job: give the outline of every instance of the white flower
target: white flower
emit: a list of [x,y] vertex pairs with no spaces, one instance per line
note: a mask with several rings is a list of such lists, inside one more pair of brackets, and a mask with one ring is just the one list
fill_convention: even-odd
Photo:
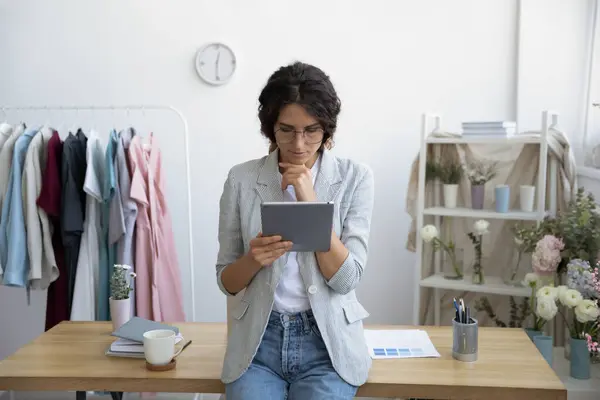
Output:
[[550,297],[538,297],[537,301],[536,314],[540,317],[547,321],[552,319],[556,316],[558,309],[555,301]]
[[517,246],[521,246],[524,242],[523,240],[516,237],[515,236],[514,241]]
[[588,299],[584,299],[575,307],[574,312],[577,320],[581,323],[596,321],[600,315],[600,311],[595,301]]
[[537,286],[540,280],[539,276],[537,274],[533,273],[527,273],[524,278],[523,283],[524,286],[533,288]]
[[583,299],[581,293],[578,291],[573,289],[569,289],[564,292],[564,293],[561,299],[561,303],[567,307],[571,308],[575,307],[579,305]]
[[431,242],[433,240],[438,237],[438,232],[437,228],[433,225],[425,225],[421,230],[421,236],[423,240],[427,243]]
[[558,291],[557,288],[550,286],[544,286],[537,291],[536,296],[538,300],[539,301],[543,299],[548,299],[554,302],[556,301],[558,295]]
[[488,233],[489,223],[488,221],[484,220],[479,220],[475,222],[473,226],[474,232],[477,235],[483,235]]
[[557,299],[563,304],[565,304],[565,295],[568,289],[569,288],[565,285],[561,285],[556,288],[557,290]]
[[134,278],[138,275],[134,272],[131,272],[129,275],[133,278]]

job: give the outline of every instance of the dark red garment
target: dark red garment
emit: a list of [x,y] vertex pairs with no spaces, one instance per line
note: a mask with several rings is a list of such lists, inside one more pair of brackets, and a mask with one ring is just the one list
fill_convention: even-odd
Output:
[[47,161],[42,179],[42,186],[40,194],[37,200],[37,205],[47,213],[53,229],[52,242],[59,274],[59,278],[49,286],[47,296],[46,319],[45,330],[47,331],[59,323],[70,319],[68,299],[68,283],[69,281],[64,259],[64,247],[62,242],[60,224],[61,198],[61,169],[63,145],[56,130],[48,142],[48,152]]

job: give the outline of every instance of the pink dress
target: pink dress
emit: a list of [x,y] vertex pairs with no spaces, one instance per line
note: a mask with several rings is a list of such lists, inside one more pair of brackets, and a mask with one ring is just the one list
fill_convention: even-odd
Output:
[[135,235],[136,295],[137,316],[144,318],[164,322],[185,322],[182,294],[181,278],[176,251],[171,219],[166,202],[160,150],[152,133],[147,144],[142,142],[141,136],[133,136],[129,150],[132,171],[131,196],[138,204]]

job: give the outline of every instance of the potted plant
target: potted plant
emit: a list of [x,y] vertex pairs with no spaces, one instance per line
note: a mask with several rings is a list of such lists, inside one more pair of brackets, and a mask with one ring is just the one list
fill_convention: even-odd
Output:
[[471,240],[474,246],[475,254],[475,260],[473,264],[473,273],[472,282],[476,284],[484,284],[485,282],[483,270],[483,262],[482,241],[483,235],[488,234],[489,222],[485,220],[479,220],[474,223],[473,227],[474,231],[467,234]]
[[463,278],[463,264],[462,253],[460,249],[456,249],[454,242],[450,239],[447,244],[439,238],[439,233],[437,229],[434,225],[426,225],[421,230],[421,237],[425,243],[431,243],[434,251],[443,250],[445,253],[447,260],[444,264],[444,277],[447,279],[458,280]]
[[596,201],[591,193],[585,193],[585,189],[581,187],[569,204],[566,210],[560,212],[554,217],[546,217],[540,225],[539,234],[539,238],[546,234],[549,234],[561,239],[565,246],[561,251],[561,259],[557,269],[558,274],[564,273],[569,262],[574,259],[579,259],[588,261],[590,265],[596,265],[600,251],[600,215],[597,211]]
[[443,184],[443,190],[444,206],[447,208],[456,208],[458,193],[458,186],[464,175],[464,169],[461,163],[450,161],[441,163],[437,162],[429,162],[426,167],[426,179],[429,180],[437,177]]
[[471,184],[471,201],[473,209],[483,209],[485,194],[485,184],[497,176],[497,162],[476,161],[468,165],[468,177]]
[[127,265],[114,264],[113,271],[110,282],[111,296],[109,299],[111,318],[113,326],[113,331],[117,330],[121,326],[131,318],[131,302],[130,293],[133,289],[133,282],[136,275],[134,272],[131,272],[131,267]]
[[538,238],[538,231],[536,226],[530,227],[526,227],[519,224],[515,224],[512,229],[514,236],[513,258],[511,266],[504,271],[503,275],[503,279],[506,284],[513,286],[523,286],[523,278],[521,268],[525,263],[523,261],[525,255],[534,252]]
[[[592,268],[587,260],[575,259],[569,262],[567,266],[566,281],[567,288],[575,290],[582,294],[582,299],[588,299],[597,303],[600,299],[600,268],[597,266]],[[591,359],[593,363],[599,362],[599,353],[595,351],[591,353]],[[596,335],[591,337],[594,342],[598,341],[600,334],[600,330],[596,330]],[[565,354],[566,358],[570,358],[570,346],[565,346]]]
[[580,291],[575,289],[571,289],[566,286],[557,287],[558,297],[562,305],[572,312],[572,317],[568,318],[561,313],[570,335],[570,376],[577,379],[590,379],[590,350],[587,343],[598,334],[600,311],[596,301],[591,299],[585,299]]

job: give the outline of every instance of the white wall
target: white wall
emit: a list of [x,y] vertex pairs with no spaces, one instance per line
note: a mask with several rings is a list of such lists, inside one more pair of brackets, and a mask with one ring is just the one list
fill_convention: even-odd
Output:
[[[370,323],[410,323],[414,258],[404,247],[409,221],[403,207],[410,165],[417,153],[420,114],[425,111],[441,112],[448,127],[457,130],[462,119],[515,119],[517,110],[538,122],[541,109],[548,105],[564,107],[569,123],[576,127],[578,105],[567,102],[548,104],[549,96],[570,99],[580,93],[576,73],[580,67],[576,58],[557,70],[552,85],[527,84],[536,76],[537,66],[547,61],[537,29],[549,26],[549,18],[560,18],[560,28],[552,34],[565,42],[554,61],[581,55],[582,31],[578,29],[588,2],[555,1],[547,2],[527,0],[526,28],[519,37],[525,44],[518,59],[517,2],[504,0],[416,1],[379,0],[364,2],[303,0],[302,4],[272,0],[170,1],[94,1],[56,0],[49,2],[0,0],[0,104],[105,104],[154,103],[175,105],[187,115],[190,127],[192,162],[192,184],[196,299],[197,321],[225,321],[225,300],[216,287],[214,275],[218,204],[224,178],[231,165],[266,154],[256,116],[257,96],[268,75],[279,66],[297,59],[318,65],[331,75],[343,102],[335,153],[369,163],[376,175],[376,207],[374,212],[369,267],[357,294],[371,313]],[[172,116],[148,113],[141,125],[155,129],[165,155],[171,211],[174,215],[184,284],[189,283],[184,176],[177,122]],[[27,307],[23,291],[0,287],[0,360],[43,331],[44,293],[35,293],[32,306]],[[193,58],[198,47],[212,40],[224,40],[238,53],[239,70],[231,84],[217,88],[205,86],[194,73]],[[113,126],[111,113],[40,115],[37,120],[72,126],[74,117],[87,128],[93,125],[105,132]],[[185,285],[188,316],[191,309],[189,288]],[[528,73],[516,74],[518,64]],[[123,127],[125,119],[121,114],[117,126]],[[560,11],[546,15],[549,9]]]

